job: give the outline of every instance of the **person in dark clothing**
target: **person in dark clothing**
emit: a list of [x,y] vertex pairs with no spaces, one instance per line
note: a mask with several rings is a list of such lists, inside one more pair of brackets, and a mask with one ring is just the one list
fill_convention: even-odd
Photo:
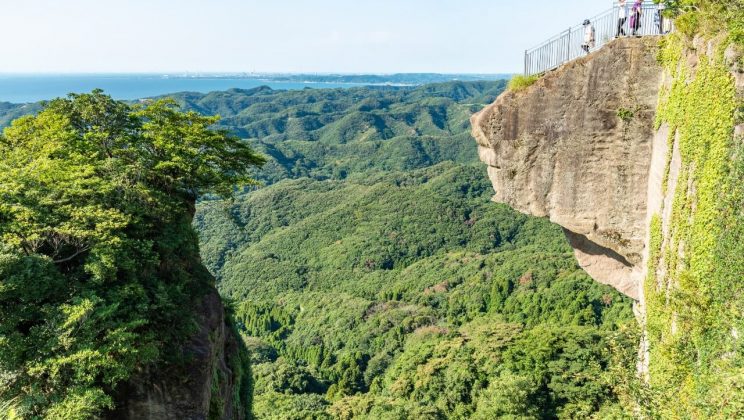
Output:
[[666,34],[667,31],[665,25],[665,21],[664,12],[666,8],[666,5],[662,2],[657,5],[656,19],[660,35]]
[[632,36],[639,36],[637,33],[641,26],[642,2],[642,0],[636,0],[631,10],[630,22],[630,26],[632,30]]

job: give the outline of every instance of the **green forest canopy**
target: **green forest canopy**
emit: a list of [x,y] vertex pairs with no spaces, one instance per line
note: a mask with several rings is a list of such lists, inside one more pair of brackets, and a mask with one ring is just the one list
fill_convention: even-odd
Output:
[[[632,320],[631,302],[607,286],[598,285],[579,269],[560,229],[546,221],[525,216],[490,201],[491,185],[480,168],[446,163],[425,169],[338,181],[288,180],[241,198],[227,211],[220,202],[201,206],[196,222],[199,230],[215,236],[205,240],[202,252],[211,267],[217,267],[222,292],[237,300],[236,317],[254,357],[256,415],[272,418],[316,417],[331,410],[378,418],[384,413],[418,417],[428,412],[434,418],[465,418],[481,410],[482,419],[501,411],[490,395],[503,387],[499,381],[518,381],[524,393],[505,396],[516,407],[525,407],[537,417],[581,417],[618,403],[605,373],[611,364],[607,348],[613,341],[634,354],[632,332],[620,333],[620,326]],[[210,253],[224,253],[228,243],[236,245],[221,260]],[[520,414],[518,408],[502,414]]]

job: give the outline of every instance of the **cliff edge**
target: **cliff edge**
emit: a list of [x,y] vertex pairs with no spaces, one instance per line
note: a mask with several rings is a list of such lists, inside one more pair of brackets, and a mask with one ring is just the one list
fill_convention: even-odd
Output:
[[616,39],[601,50],[549,73],[524,90],[506,92],[491,105],[472,117],[471,121],[481,160],[488,165],[488,173],[495,190],[494,200],[505,203],[522,212],[547,218],[563,227],[580,265],[597,281],[610,285],[637,301],[645,270],[643,260],[647,230],[648,184],[652,163],[651,159],[655,133],[653,124],[663,70],[657,62],[658,38],[637,38]]

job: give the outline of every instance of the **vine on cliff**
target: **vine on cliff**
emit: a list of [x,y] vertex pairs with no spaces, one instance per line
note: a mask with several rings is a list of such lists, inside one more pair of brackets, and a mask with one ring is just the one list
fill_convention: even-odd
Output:
[[686,40],[680,34],[666,38],[659,58],[673,79],[671,87],[663,91],[658,110],[657,126],[665,123],[670,126],[669,158],[675,139],[681,155],[681,168],[673,199],[670,219],[662,224],[658,215],[652,220],[649,269],[645,287],[647,306],[647,328],[650,345],[650,385],[658,391],[652,408],[663,417],[729,417],[744,414],[744,393],[731,393],[723,387],[741,387],[744,382],[744,372],[740,339],[737,332],[742,327],[743,289],[740,278],[744,270],[741,241],[730,233],[732,229],[741,229],[742,211],[741,190],[741,172],[736,171],[737,160],[732,158],[741,155],[741,143],[733,139],[737,101],[733,79],[724,59],[723,48],[719,48],[710,56],[700,53],[699,63],[693,68],[685,59]]

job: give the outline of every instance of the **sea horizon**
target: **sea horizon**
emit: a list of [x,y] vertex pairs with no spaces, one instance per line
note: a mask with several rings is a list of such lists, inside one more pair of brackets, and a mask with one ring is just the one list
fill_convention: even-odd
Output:
[[260,72],[250,73],[228,72],[182,72],[178,73],[0,73],[0,102],[19,104],[38,102],[65,96],[72,92],[89,92],[95,89],[102,89],[114,98],[124,100],[133,100],[182,92],[204,93],[234,89],[249,89],[265,86],[277,90],[293,90],[309,88],[348,88],[368,86],[414,86],[432,83],[455,81],[497,80],[512,77],[507,73],[497,73],[491,74],[469,73],[448,74],[440,73],[278,73]]

